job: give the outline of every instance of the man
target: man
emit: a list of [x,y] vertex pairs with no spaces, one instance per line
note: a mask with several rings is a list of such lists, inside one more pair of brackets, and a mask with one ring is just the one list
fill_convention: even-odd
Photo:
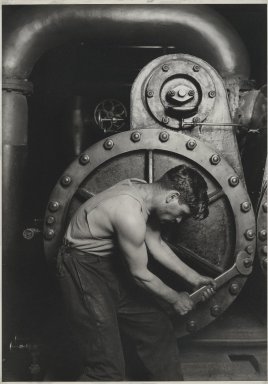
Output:
[[191,216],[200,220],[208,216],[208,199],[206,182],[198,172],[184,165],[180,165],[170,170],[159,180],[152,184],[136,179],[124,180],[86,201],[77,211],[68,226],[64,241],[65,245],[59,254],[58,265],[59,279],[75,338],[80,347],[83,369],[79,381],[119,381],[125,379],[125,363],[122,349],[121,336],[127,336],[130,343],[134,347],[146,373],[145,379],[162,381],[167,380],[182,380],[175,334],[169,318],[159,305],[155,297],[167,303],[180,315],[185,315],[194,307],[188,292],[178,292],[169,287],[148,269],[148,252],[160,263],[184,279],[194,287],[208,285],[204,299],[213,294],[215,286],[214,280],[199,274],[179,259],[161,238],[160,225],[166,222],[178,222]]

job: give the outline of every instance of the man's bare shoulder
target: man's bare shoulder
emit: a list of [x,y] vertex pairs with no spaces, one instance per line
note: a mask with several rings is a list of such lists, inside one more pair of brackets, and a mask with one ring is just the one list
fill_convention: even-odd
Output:
[[141,206],[139,202],[130,196],[126,195],[118,197],[113,199],[112,218],[113,224],[114,222],[115,227],[121,230],[126,231],[131,231],[144,236],[146,229],[146,223],[144,217],[142,213]]

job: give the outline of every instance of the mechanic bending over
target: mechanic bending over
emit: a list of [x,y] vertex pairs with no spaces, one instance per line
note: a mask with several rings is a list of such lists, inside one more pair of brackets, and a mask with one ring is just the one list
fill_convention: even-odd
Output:
[[201,175],[195,170],[185,165],[179,165],[165,173],[159,180],[151,184],[139,179],[127,179],[96,195],[81,205],[72,218],[65,234],[64,243],[58,255],[58,279],[71,325],[73,336],[78,346],[81,359],[81,374],[78,381],[116,381],[125,380],[125,363],[121,340],[121,335],[125,335],[134,347],[146,373],[144,380],[183,380],[180,367],[176,336],[170,319],[155,298],[164,300],[180,315],[185,315],[194,307],[188,292],[178,292],[169,287],[148,269],[147,248],[152,257],[196,288],[204,285],[208,286],[204,296],[205,300],[215,292],[216,284],[212,278],[202,276],[179,259],[162,239],[160,233],[160,224],[166,222],[179,222],[191,216],[200,221],[208,216],[207,184]]

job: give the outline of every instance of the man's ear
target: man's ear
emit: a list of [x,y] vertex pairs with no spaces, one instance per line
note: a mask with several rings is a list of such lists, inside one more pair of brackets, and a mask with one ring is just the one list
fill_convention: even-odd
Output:
[[166,203],[170,203],[172,201],[176,199],[178,200],[180,195],[181,194],[177,191],[170,191],[167,195],[166,199]]

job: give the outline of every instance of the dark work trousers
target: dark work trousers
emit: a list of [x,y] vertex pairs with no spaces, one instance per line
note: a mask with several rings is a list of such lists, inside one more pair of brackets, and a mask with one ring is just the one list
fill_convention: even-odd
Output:
[[126,270],[117,266],[116,255],[109,257],[100,257],[65,247],[59,252],[58,261],[58,278],[68,317],[71,321],[71,327],[76,342],[80,349],[83,368],[79,381],[117,381],[126,380],[125,371],[125,363],[121,340],[121,333],[125,335],[135,347],[136,352],[146,371],[147,380],[163,381],[174,380],[178,381],[182,380],[177,344],[173,327],[168,317],[157,305],[149,293],[133,284],[126,283],[131,279],[126,278]]

